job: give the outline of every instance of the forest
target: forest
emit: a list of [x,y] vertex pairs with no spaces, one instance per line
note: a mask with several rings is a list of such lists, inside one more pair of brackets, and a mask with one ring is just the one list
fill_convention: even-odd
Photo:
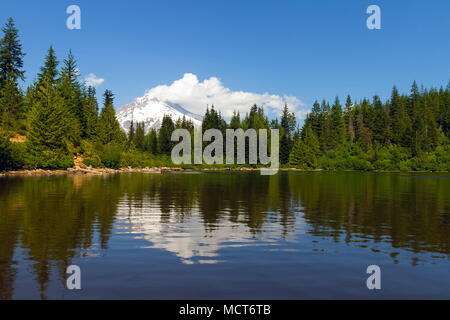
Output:
[[[172,166],[170,154],[175,142],[171,142],[171,134],[177,127],[194,131],[193,123],[184,119],[173,119],[165,115],[160,129],[146,131],[143,123],[132,123],[129,132],[123,132],[115,116],[114,95],[109,89],[104,91],[100,109],[95,88],[86,86],[80,79],[77,61],[70,50],[61,63],[51,45],[34,82],[25,91],[20,85],[26,80],[23,60],[25,56],[14,21],[11,17],[2,29],[0,44],[0,171],[27,169],[64,169],[82,164],[86,166],[110,168]],[[443,88],[420,88],[414,80],[408,94],[400,93],[394,85],[390,98],[383,103],[377,94],[373,98],[355,101],[348,95],[343,106],[338,96],[331,104],[324,99],[320,104],[317,100],[300,128],[295,117],[286,104],[280,118],[270,119],[262,106],[253,105],[245,115],[235,112],[228,123],[213,106],[206,109],[202,125],[204,131],[211,128],[220,129],[224,134],[226,129],[280,129],[280,166],[287,168],[335,170],[450,171],[450,82]]]

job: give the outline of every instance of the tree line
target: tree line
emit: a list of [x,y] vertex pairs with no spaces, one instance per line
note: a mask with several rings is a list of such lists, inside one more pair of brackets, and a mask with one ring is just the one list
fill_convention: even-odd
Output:
[[320,104],[316,101],[306,119],[299,136],[290,155],[290,164],[305,168],[347,169],[368,170],[437,170],[448,171],[450,167],[450,146],[449,142],[450,134],[450,81],[445,88],[419,89],[417,84],[414,80],[409,95],[399,93],[397,87],[393,87],[390,99],[383,103],[379,96],[375,95],[371,101],[364,99],[359,102],[354,102],[348,95],[343,108],[337,96],[332,105],[325,101]]
[[[170,154],[174,144],[171,140],[171,133],[179,127],[193,132],[194,123],[186,118],[174,119],[165,114],[159,130],[145,128],[145,124],[132,122],[128,132],[122,131],[115,115],[114,94],[109,90],[104,90],[101,110],[97,101],[95,87],[87,87],[80,79],[76,60],[70,50],[65,59],[60,63],[51,45],[42,66],[33,83],[24,91],[19,84],[26,78],[23,68],[24,53],[14,21],[11,17],[2,29],[3,36],[0,40],[0,170],[8,170],[26,168],[62,169],[74,166],[74,157],[81,157],[85,165],[96,167],[139,167],[171,165]],[[419,89],[415,81],[409,95],[400,94],[394,86],[390,99],[383,103],[378,96],[357,102],[348,95],[344,107],[337,96],[332,106],[328,101],[315,102],[302,127],[298,126],[295,115],[285,105],[281,117],[270,120],[262,107],[255,105],[243,116],[235,111],[228,123],[214,106],[207,109],[202,122],[203,131],[213,128],[221,130],[224,135],[226,129],[280,129],[280,161],[283,166],[311,169],[395,170],[450,170],[450,100],[449,95],[450,83],[444,88]]]

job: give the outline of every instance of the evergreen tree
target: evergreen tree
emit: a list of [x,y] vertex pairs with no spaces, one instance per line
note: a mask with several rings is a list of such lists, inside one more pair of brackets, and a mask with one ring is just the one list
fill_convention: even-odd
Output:
[[364,114],[368,113],[363,111],[369,107],[368,102],[364,99],[361,104],[361,106],[355,106],[355,116],[356,120],[355,124],[355,131],[356,135],[355,137],[358,143],[364,147],[367,152],[372,146],[373,139],[373,135],[369,128],[366,126],[366,122]]
[[22,46],[18,38],[18,31],[12,18],[9,18],[4,28],[2,28],[4,35],[0,42],[0,127],[2,127],[7,131],[22,131],[25,127],[25,111],[23,98],[23,94],[19,87],[18,80],[24,80],[23,59],[25,55],[22,51]]
[[319,151],[319,142],[312,128],[309,124],[305,129],[305,139],[296,141],[293,148],[289,158],[289,164],[295,167],[306,168],[316,168],[316,158]]
[[56,57],[51,45],[46,56],[44,64],[40,69],[40,72],[37,77],[37,80],[28,88],[27,93],[25,98],[26,108],[27,111],[30,112],[34,105],[38,102],[39,96],[38,92],[40,87],[44,86],[44,83],[53,87],[57,85],[58,65],[59,63]]
[[177,129],[181,129],[182,127],[182,119],[180,118],[178,118],[175,123],[175,128]]
[[388,117],[385,111],[381,101],[379,97],[376,94],[373,98],[373,110],[371,113],[370,129],[374,136],[374,140],[384,144],[387,140],[388,142],[387,132],[386,128],[388,128]]
[[98,125],[99,129],[98,137],[103,144],[115,143],[116,144],[123,144],[126,140],[126,135],[120,128],[120,126],[116,116],[113,104],[114,95],[110,90],[106,90],[104,94],[104,106],[101,112]]
[[346,102],[346,110],[348,110],[352,107],[353,103],[352,104],[351,96],[349,95],[347,95]]
[[405,106],[401,102],[400,96],[396,87],[394,86],[392,90],[389,114],[392,120],[391,125],[392,139],[393,143],[400,143],[404,134],[406,130],[406,121],[407,123]]
[[336,97],[335,102],[332,107],[331,112],[331,124],[332,128],[331,133],[331,145],[330,145],[332,149],[338,148],[336,147],[341,144],[343,140],[344,125],[343,120],[342,108],[338,97]]
[[449,80],[446,90],[440,89],[439,93],[440,109],[441,119],[442,117],[441,125],[442,131],[449,139],[450,137],[450,82]]
[[156,130],[153,128],[151,128],[148,134],[148,139],[149,143],[148,147],[148,151],[155,155],[158,154],[158,139]]
[[133,139],[134,146],[139,150],[144,151],[145,147],[145,125],[142,121],[142,123],[137,123],[137,125],[135,133]]
[[330,111],[325,111],[322,117],[323,119],[322,131],[322,135],[320,137],[320,141],[321,149],[324,151],[330,150],[334,148],[335,147],[334,136],[334,129],[331,116]]
[[348,95],[347,98],[346,103],[346,107],[344,113],[345,136],[346,140],[352,144],[355,138],[355,129],[353,111],[353,104],[350,95]]
[[235,130],[240,128],[241,124],[240,117],[240,113],[235,111],[233,113],[232,119],[231,117],[229,128]]
[[[57,89],[55,77],[53,71],[49,73],[43,73],[39,81],[32,86],[31,98],[28,100],[30,104],[30,109],[27,124],[27,147],[30,154],[31,166],[54,169],[59,168],[66,168],[73,165],[73,157],[70,152],[68,145],[71,127],[68,111],[64,104],[64,100]],[[53,61],[53,54],[45,62]],[[53,64],[55,69],[56,69],[57,64]],[[46,70],[51,71],[48,67]]]
[[192,120],[187,120],[184,114],[181,121],[181,128],[188,130],[190,132],[192,132],[194,129],[194,124]]
[[86,137],[87,123],[86,115],[84,112],[84,102],[81,86],[78,80],[78,71],[75,59],[71,51],[70,50],[68,56],[64,61],[64,66],[62,67],[58,81],[58,87],[60,94],[64,101],[64,105],[67,110],[68,119],[71,126],[69,140],[76,145],[78,145],[81,137]]
[[421,99],[419,90],[416,81],[414,81],[411,87],[411,92],[409,100],[408,109],[409,118],[414,119],[417,115],[420,107]]
[[18,86],[17,82],[12,78],[8,78],[3,81],[3,85],[0,89],[0,127],[7,131],[19,131],[24,134],[25,122],[24,103],[23,96],[22,92]]
[[206,130],[211,129],[216,129],[220,130],[224,135],[227,127],[227,125],[220,112],[218,112],[214,109],[214,105],[213,105],[210,111],[208,107],[202,122],[202,128],[203,134]]
[[68,151],[67,144],[69,127],[67,123],[67,111],[64,106],[64,102],[51,82],[49,78],[44,78],[42,83],[37,88],[37,98],[34,102],[29,117],[27,135],[27,145],[30,151],[35,155],[47,151],[53,151],[67,155]]
[[291,150],[293,146],[293,139],[292,134],[295,129],[296,125],[296,119],[294,113],[290,113],[287,104],[285,104],[282,115],[281,120],[281,127],[282,129],[280,145],[280,160],[281,164],[287,164],[289,161],[289,157]]
[[316,136],[320,136],[322,133],[323,125],[321,107],[318,101],[316,100],[313,105],[312,111],[311,112],[309,116],[311,127],[314,132]]
[[41,85],[43,82],[47,80],[53,85],[56,83],[58,74],[59,74],[58,69],[59,62],[56,57],[55,52],[52,46],[51,45],[45,58],[45,62],[43,67],[41,67],[40,72],[38,75],[37,85]]
[[98,112],[99,114],[98,103],[96,97],[95,98],[96,90],[90,85],[87,90],[87,95],[85,100],[83,104],[83,109],[84,109],[83,113],[85,117],[86,124],[85,125],[85,137],[90,140],[93,140],[97,136],[98,126]]
[[414,107],[414,116],[413,129],[415,132],[414,154],[418,155],[424,152],[428,153],[437,147],[439,134],[437,121],[435,120],[432,108],[426,92],[418,95],[415,91],[414,83],[411,95],[411,100]]
[[25,79],[24,75],[25,71],[21,69],[23,69],[23,58],[25,55],[22,50],[22,46],[18,38],[18,31],[16,27],[12,18],[10,17],[2,31],[4,34],[3,38],[0,41],[0,87],[7,79],[11,79],[15,81]]
[[175,130],[175,126],[173,122],[171,117],[168,115],[164,115],[160,130],[159,131],[159,135],[158,139],[159,145],[159,149],[160,153],[165,154],[170,154],[172,150],[173,144],[171,140],[171,136],[173,131]]
[[134,126],[134,122],[132,119],[127,136],[128,140],[128,146],[130,147],[131,145],[134,141],[135,130]]

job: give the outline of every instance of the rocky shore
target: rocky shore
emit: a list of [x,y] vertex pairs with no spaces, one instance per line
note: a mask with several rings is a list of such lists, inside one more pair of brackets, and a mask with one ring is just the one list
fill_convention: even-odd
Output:
[[[118,169],[100,168],[94,168],[81,165],[65,170],[45,170],[41,169],[0,172],[0,177],[11,176],[46,176],[69,175],[105,175],[121,173],[153,173],[176,172],[186,171],[182,168],[166,167],[136,168],[122,168]],[[205,168],[193,169],[200,171],[210,171],[214,172],[221,171],[243,171],[247,172],[252,171],[259,171],[260,168],[243,167],[231,168],[225,168]],[[283,168],[279,171],[304,171],[306,170],[291,168]],[[315,171],[323,171],[321,170],[312,170]]]
[[[15,176],[47,176],[70,175],[106,175],[122,173],[153,173],[176,172],[186,171],[182,168],[170,167],[130,168],[111,169],[107,168],[95,168],[83,166],[77,166],[64,170],[45,170],[41,169],[0,172],[0,177]],[[243,172],[259,171],[260,168],[243,167],[231,168],[222,168],[209,168],[187,169],[190,171],[218,172],[229,171],[245,171]],[[294,168],[280,168],[279,171],[291,171],[314,172],[328,171],[329,170],[317,169],[309,169],[311,170]],[[405,171],[411,173],[425,173],[428,171]],[[374,172],[402,172],[400,171],[371,171]],[[355,172],[354,170],[340,170],[342,171]]]
[[75,166],[77,167],[69,168],[66,170],[42,170],[44,169],[29,170],[9,171],[0,173],[0,177],[5,176],[34,176],[75,175],[104,175],[120,173],[131,173],[138,172],[144,173],[146,172],[151,173],[174,172],[184,171],[182,168],[159,167],[145,168],[122,168],[118,169],[100,168],[85,167]]

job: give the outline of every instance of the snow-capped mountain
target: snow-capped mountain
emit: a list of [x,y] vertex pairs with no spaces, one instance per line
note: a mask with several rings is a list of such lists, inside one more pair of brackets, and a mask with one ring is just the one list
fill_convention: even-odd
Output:
[[181,106],[167,101],[162,101],[154,97],[145,95],[144,97],[137,98],[131,103],[123,106],[117,110],[116,115],[122,129],[126,132],[128,132],[131,122],[138,123],[144,122],[146,132],[148,132],[151,128],[158,129],[160,128],[164,115],[170,115],[174,121],[185,116],[186,120],[192,120],[195,127],[200,126],[203,118],[202,116],[189,112]]

